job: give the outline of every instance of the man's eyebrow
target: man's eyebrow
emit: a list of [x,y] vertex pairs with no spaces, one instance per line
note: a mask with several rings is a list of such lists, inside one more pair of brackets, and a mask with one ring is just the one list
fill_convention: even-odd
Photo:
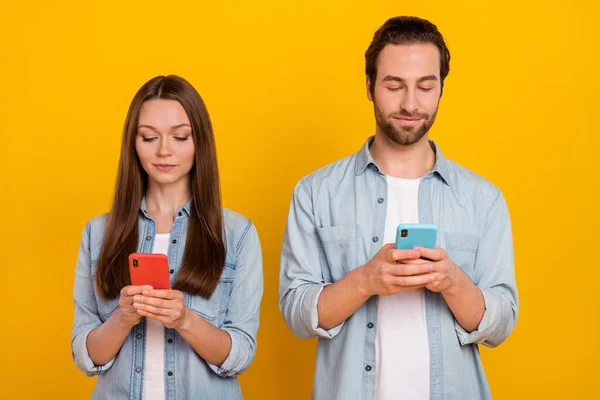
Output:
[[[397,76],[387,75],[383,80],[384,82],[389,81],[403,83],[406,81],[402,78]],[[420,83],[422,82],[431,80],[438,81],[438,80],[437,76],[433,75],[426,75],[428,76],[423,76],[418,79],[417,82]]]
[[438,81],[438,80],[437,76],[433,75],[428,75],[426,76],[420,77],[417,82],[420,83],[420,82],[427,81],[431,80]]
[[401,78],[396,76],[387,75],[383,80],[384,82],[389,81],[404,83],[405,82],[404,79]]

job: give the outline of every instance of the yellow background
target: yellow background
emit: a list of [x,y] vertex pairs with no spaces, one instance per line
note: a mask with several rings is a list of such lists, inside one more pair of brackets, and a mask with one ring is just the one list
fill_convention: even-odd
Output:
[[452,63],[437,121],[431,133],[447,156],[490,179],[504,191],[512,216],[521,307],[516,330],[500,348],[480,350],[495,399],[587,399],[598,393],[598,284],[600,280],[598,256],[598,112],[598,8],[593,1],[554,1],[452,2],[346,1],[232,2],[102,1],[64,1],[4,1],[0,11],[0,246],[1,250],[0,301],[0,398],[87,398],[96,382],[77,371],[71,359],[72,283],[81,231],[89,218],[108,210],[113,190],[122,128],[129,102],[139,87],[153,75],[175,73],[187,78],[204,97],[215,127],[225,205],[251,218],[257,226],[264,250],[265,289],[255,362],[240,379],[246,399],[308,399],[311,390],[316,341],[296,339],[288,330],[277,308],[279,253],[291,194],[296,180],[319,167],[357,151],[374,129],[372,107],[365,97],[363,55],[375,30],[389,17],[402,14],[423,16],[437,24],[451,49]]

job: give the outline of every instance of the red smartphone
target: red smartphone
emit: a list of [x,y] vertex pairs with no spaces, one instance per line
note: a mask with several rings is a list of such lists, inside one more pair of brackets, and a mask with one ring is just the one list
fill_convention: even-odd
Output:
[[131,281],[131,284],[135,286],[150,285],[155,289],[170,289],[170,278],[168,261],[168,257],[163,254],[141,253],[132,253],[129,257],[129,269]]

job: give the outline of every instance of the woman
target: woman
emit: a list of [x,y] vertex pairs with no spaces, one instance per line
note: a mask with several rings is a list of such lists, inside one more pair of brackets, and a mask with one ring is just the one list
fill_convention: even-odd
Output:
[[[214,137],[207,109],[196,90],[185,80],[176,76],[160,76],[149,80],[136,94],[130,106],[125,124],[116,188],[111,212],[91,220],[84,230],[77,262],[74,289],[75,315],[71,346],[77,367],[90,376],[99,375],[92,398],[165,399],[241,399],[241,391],[236,376],[248,367],[255,353],[260,303],[263,291],[261,249],[255,228],[249,220],[222,207]],[[136,253],[163,253],[169,257],[171,290],[155,290],[149,286],[131,286],[127,256]]]

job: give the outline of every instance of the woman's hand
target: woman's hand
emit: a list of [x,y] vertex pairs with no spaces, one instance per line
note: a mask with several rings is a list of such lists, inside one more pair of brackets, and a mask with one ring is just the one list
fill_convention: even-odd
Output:
[[134,303],[134,296],[141,294],[145,290],[149,290],[153,288],[150,286],[135,286],[129,285],[122,288],[119,301],[118,318],[119,322],[123,325],[130,328],[138,324],[141,320],[141,316],[137,312],[133,305]]
[[165,327],[173,329],[180,329],[184,328],[188,309],[184,305],[184,296],[182,292],[178,290],[161,290],[145,289],[139,294],[133,296],[133,308],[136,310],[139,317],[144,316],[162,322]]

